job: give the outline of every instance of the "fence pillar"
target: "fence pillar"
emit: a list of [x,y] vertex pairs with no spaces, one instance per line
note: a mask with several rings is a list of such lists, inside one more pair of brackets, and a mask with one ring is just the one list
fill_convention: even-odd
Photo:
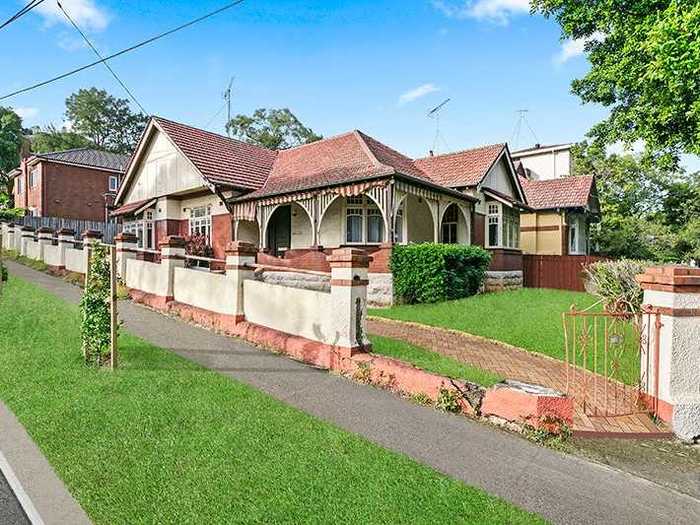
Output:
[[57,233],[58,240],[59,258],[59,264],[57,268],[59,270],[64,270],[66,263],[66,249],[74,247],[75,235],[74,230],[66,228],[61,228]]
[[363,250],[348,248],[333,250],[332,255],[327,259],[331,268],[331,283],[332,311],[327,314],[332,317],[334,328],[337,338],[337,345],[345,356],[349,356],[355,353],[367,351],[371,348],[366,329],[368,270],[370,259]]
[[228,243],[225,250],[226,258],[226,277],[230,282],[230,286],[235,296],[235,310],[233,314],[236,318],[237,322],[243,320],[245,316],[244,307],[244,281],[253,278],[254,270],[254,265],[256,261],[257,249],[253,244],[241,241],[233,241]]
[[3,244],[3,248],[10,250],[15,250],[16,245],[15,236],[15,225],[12,221],[8,224],[4,224]]
[[135,259],[137,255],[137,236],[131,233],[121,232],[115,238],[117,263],[117,275],[124,283],[126,279],[127,263],[128,259]]
[[165,297],[166,302],[174,301],[174,280],[175,268],[184,268],[185,264],[186,246],[186,242],[184,238],[177,236],[167,236],[160,240],[158,244],[161,254],[161,270],[167,272],[167,289]]
[[39,259],[44,261],[44,247],[47,245],[51,245],[53,241],[54,230],[50,228],[46,227],[42,227],[37,230],[37,236],[39,247]]
[[27,244],[34,241],[34,233],[35,231],[33,227],[29,226],[23,226],[21,229],[20,255],[27,257]]
[[83,273],[87,274],[89,266],[90,260],[90,250],[92,246],[100,242],[102,236],[101,232],[94,230],[86,230],[82,233],[83,245],[83,256],[84,260],[83,265]]
[[648,399],[657,400],[659,417],[671,423],[674,433],[682,439],[691,440],[700,436],[700,269],[680,266],[652,267],[636,278],[644,290],[644,303],[659,312],[660,328],[656,337],[656,315],[644,315],[643,335],[649,334],[649,368],[643,365],[642,376],[647,378],[643,386]]

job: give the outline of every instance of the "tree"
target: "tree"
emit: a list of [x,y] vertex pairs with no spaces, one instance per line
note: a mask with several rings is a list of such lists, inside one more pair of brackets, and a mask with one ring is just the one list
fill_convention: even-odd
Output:
[[35,128],[30,136],[31,150],[34,153],[44,153],[95,146],[91,141],[75,132],[69,131],[64,128],[59,130],[52,123],[43,129]]
[[23,141],[22,126],[21,118],[11,108],[0,107],[0,194],[9,194],[11,190],[11,185],[9,180],[8,173],[19,165],[20,159],[20,153]]
[[316,134],[309,128],[305,127],[289,109],[269,109],[259,108],[250,116],[240,114],[231,119],[226,128],[238,139],[274,150],[286,149],[319,140],[323,137]]
[[697,75],[700,70],[700,2],[691,0],[532,0],[532,10],[556,19],[561,27],[563,37],[584,41],[591,67],[585,77],[572,81],[572,91],[586,103],[596,103],[610,108],[610,115],[592,128],[588,135],[601,144],[610,144],[620,141],[629,146],[638,141],[644,141],[647,157],[667,166],[677,163],[680,152],[700,154],[700,82]]
[[598,246],[598,251],[609,256],[651,260],[663,262],[685,261],[700,254],[700,220],[700,176],[696,174],[688,175],[681,169],[666,169],[645,161],[637,155],[607,155],[603,148],[583,142],[572,149],[574,164],[573,170],[575,175],[595,174],[601,207],[602,222],[593,229],[593,244]]
[[130,153],[138,141],[149,118],[141,113],[132,113],[127,100],[117,98],[104,91],[94,87],[89,89],[81,89],[66,99],[66,115],[73,125],[73,131],[89,140],[98,148],[118,153]]

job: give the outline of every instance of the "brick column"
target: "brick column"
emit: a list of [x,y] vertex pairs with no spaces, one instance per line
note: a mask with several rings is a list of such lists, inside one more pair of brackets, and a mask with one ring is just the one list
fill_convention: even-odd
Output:
[[46,227],[42,227],[37,230],[37,234],[39,247],[39,256],[40,260],[44,261],[44,247],[52,244],[54,231],[53,229]]
[[327,258],[331,268],[331,298],[333,309],[328,314],[333,319],[334,331],[337,335],[337,341],[334,345],[341,349],[341,355],[350,356],[359,352],[367,351],[371,348],[366,329],[368,269],[370,260],[363,250],[348,248],[333,250],[332,255]]
[[167,273],[167,287],[165,297],[166,302],[174,301],[174,278],[175,268],[184,268],[185,264],[186,246],[186,242],[184,238],[177,236],[166,236],[160,240],[158,244],[161,254],[161,270]]
[[33,242],[35,229],[30,226],[22,226],[21,230],[20,255],[27,257],[27,245],[29,242]]
[[65,270],[66,253],[66,249],[70,248],[74,248],[75,233],[73,229],[63,228],[57,231],[59,254],[59,264],[57,268],[59,270]]
[[125,282],[126,281],[127,263],[128,259],[135,259],[137,255],[137,237],[133,233],[121,232],[115,238],[117,265],[117,276]]
[[233,241],[228,243],[225,250],[226,258],[226,276],[232,290],[236,294],[235,301],[235,309],[234,314],[237,322],[244,320],[245,315],[244,308],[244,281],[253,278],[254,270],[253,266],[256,261],[257,249],[253,244],[241,241]]
[[636,278],[644,290],[644,304],[659,312],[661,325],[657,342],[655,335],[656,315],[644,315],[645,323],[643,333],[650,333],[649,349],[651,366],[647,370],[644,362],[642,373],[647,377],[646,394],[653,399],[658,388],[658,398],[659,417],[671,422],[674,433],[682,439],[689,440],[700,436],[700,269],[680,266],[652,267]]

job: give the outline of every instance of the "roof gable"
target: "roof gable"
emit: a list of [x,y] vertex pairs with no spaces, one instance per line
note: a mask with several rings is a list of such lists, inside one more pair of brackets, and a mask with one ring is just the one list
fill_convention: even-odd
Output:
[[595,181],[593,176],[571,176],[562,178],[545,180],[530,180],[521,177],[521,183],[526,195],[528,205],[535,210],[540,210],[562,208],[587,208],[592,198],[595,199]]
[[415,161],[416,166],[428,175],[433,181],[449,187],[476,186],[481,182],[504,150],[506,144],[495,144],[458,152],[426,157]]

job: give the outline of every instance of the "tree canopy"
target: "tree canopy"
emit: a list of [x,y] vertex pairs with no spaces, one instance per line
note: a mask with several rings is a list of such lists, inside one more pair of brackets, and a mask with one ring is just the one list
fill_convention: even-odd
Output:
[[50,124],[42,129],[37,127],[33,129],[30,136],[31,150],[34,153],[43,153],[95,146],[90,140],[79,134],[65,129],[58,129],[52,124]]
[[601,253],[615,257],[652,260],[662,262],[681,262],[700,258],[700,174],[686,174],[682,169],[661,167],[632,154],[606,154],[605,149],[584,142],[573,148],[574,174],[595,174],[602,212],[602,222],[592,230],[593,243]]
[[93,87],[88,89],[81,89],[66,99],[66,116],[72,123],[72,131],[86,138],[98,148],[118,153],[129,153],[133,150],[141,135],[149,118],[141,113],[135,113],[131,111],[128,100],[114,97],[105,91]]
[[234,137],[247,142],[275,150],[286,149],[319,140],[323,137],[316,134],[309,128],[303,125],[289,109],[271,109],[259,108],[250,116],[238,114],[227,123],[227,129]]
[[20,159],[20,153],[23,141],[22,119],[11,108],[7,108],[0,106],[0,195],[9,193],[10,189],[9,184],[8,173],[19,165]]
[[558,21],[564,37],[585,41],[591,68],[584,77],[573,81],[571,90],[586,103],[596,103],[610,108],[610,115],[591,129],[589,137],[602,144],[611,144],[620,141],[629,146],[638,141],[643,141],[647,156],[665,165],[676,163],[680,153],[700,154],[700,17],[700,3],[695,0],[532,0],[532,9]]

